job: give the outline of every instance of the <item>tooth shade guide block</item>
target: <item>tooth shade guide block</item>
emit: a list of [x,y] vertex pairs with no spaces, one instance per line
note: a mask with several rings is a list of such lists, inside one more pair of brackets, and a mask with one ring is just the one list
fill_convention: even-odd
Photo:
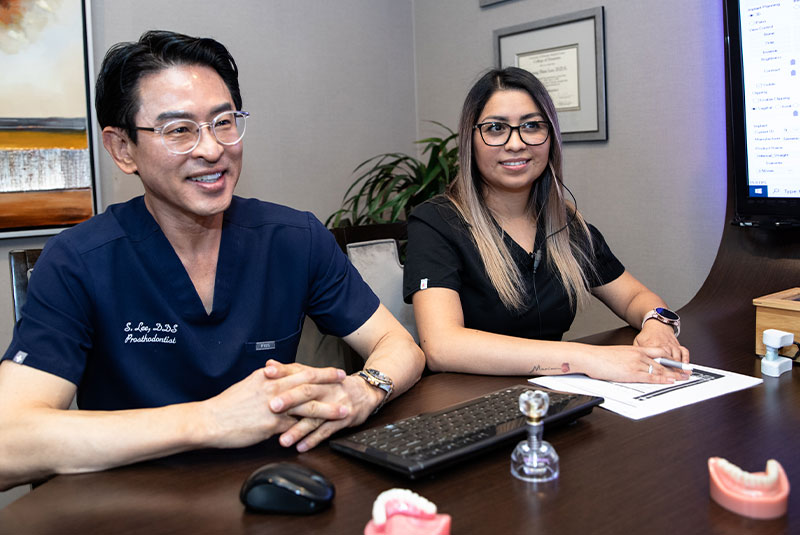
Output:
[[[785,472],[780,464],[776,462],[778,475],[776,484],[765,490],[753,488],[746,488],[742,485],[731,486],[732,479],[725,471],[723,465],[725,460],[718,457],[713,457],[708,459],[711,498],[721,506],[739,515],[757,519],[773,519],[783,516],[787,511],[790,486]],[[752,476],[759,477],[764,476],[766,472],[753,472]]]

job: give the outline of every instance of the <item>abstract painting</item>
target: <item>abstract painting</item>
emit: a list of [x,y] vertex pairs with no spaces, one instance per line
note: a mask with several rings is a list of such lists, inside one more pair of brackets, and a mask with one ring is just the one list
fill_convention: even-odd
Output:
[[87,22],[84,2],[80,0],[0,0],[0,64],[3,74],[0,78],[0,237],[12,237],[36,234],[51,234],[89,218],[96,211],[88,102],[85,29]]

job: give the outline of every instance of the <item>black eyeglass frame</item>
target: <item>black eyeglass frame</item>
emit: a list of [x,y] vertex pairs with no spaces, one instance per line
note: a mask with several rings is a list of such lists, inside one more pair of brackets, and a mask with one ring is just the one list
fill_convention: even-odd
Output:
[[[509,124],[501,121],[488,121],[476,124],[472,128],[477,130],[484,144],[494,147],[502,146],[508,143],[515,129],[516,130],[522,142],[528,146],[538,146],[544,144],[549,138],[551,130],[551,124],[547,121],[527,121],[515,126]],[[521,127],[530,123],[544,124],[547,128],[547,134],[542,142],[536,143],[529,143],[524,140],[520,130]],[[487,142],[480,127],[487,125],[505,125],[510,129],[507,138],[501,143],[494,144]]]
[[[211,121],[198,123],[190,119],[175,119],[167,122],[160,126],[154,127],[142,127],[134,125],[134,130],[147,131],[159,134],[163,145],[171,153],[180,155],[189,153],[196,149],[200,142],[201,135],[200,132],[203,127],[208,127],[217,142],[226,146],[232,146],[238,144],[243,138],[246,131],[247,119],[251,113],[241,110],[228,110],[220,113]],[[198,126],[198,136],[193,146],[189,149],[185,151],[177,151],[169,147],[163,134],[164,129],[170,125],[177,122],[192,122]],[[237,140],[233,142],[225,142],[219,139],[216,133],[215,127],[221,117],[229,113],[241,117],[245,120],[244,124],[245,126]]]

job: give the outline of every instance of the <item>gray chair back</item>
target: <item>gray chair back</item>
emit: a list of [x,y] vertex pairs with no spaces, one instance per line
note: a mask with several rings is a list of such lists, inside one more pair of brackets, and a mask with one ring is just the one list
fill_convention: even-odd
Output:
[[418,344],[419,340],[412,305],[403,302],[403,267],[399,259],[397,243],[395,239],[380,239],[368,241],[349,243],[346,246],[348,256],[363,278],[379,298],[381,302],[411,334]]
[[40,249],[28,249],[24,250],[13,250],[9,252],[9,259],[11,275],[12,295],[14,310],[14,318],[15,322],[19,320],[21,316],[21,310],[27,299],[28,282],[35,263],[38,259],[42,250]]

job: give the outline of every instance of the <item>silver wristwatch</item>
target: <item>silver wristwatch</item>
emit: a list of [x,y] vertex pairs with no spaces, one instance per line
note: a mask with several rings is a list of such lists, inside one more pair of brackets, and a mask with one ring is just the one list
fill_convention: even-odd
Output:
[[375,369],[369,368],[365,368],[356,374],[363,379],[369,384],[384,391],[384,396],[382,400],[378,405],[373,412],[373,414],[377,413],[379,409],[383,406],[391,395],[394,387],[393,382],[388,376]]
[[672,326],[676,337],[680,335],[680,318],[678,314],[671,310],[661,307],[657,307],[646,314],[642,322],[642,329],[647,320],[654,319],[668,325]]

